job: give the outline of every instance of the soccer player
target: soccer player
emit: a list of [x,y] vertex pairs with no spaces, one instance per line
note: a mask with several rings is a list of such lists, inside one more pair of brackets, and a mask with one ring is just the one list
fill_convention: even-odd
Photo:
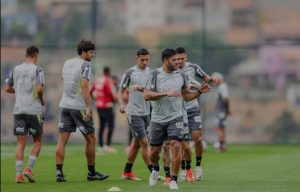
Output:
[[108,178],[108,176],[95,171],[95,130],[93,126],[92,114],[89,90],[89,83],[91,71],[90,61],[94,55],[95,46],[91,41],[81,40],[77,46],[77,50],[78,56],[65,62],[62,72],[62,76],[64,88],[63,95],[59,105],[61,108],[59,124],[58,128],[59,136],[56,152],[56,181],[61,182],[66,181],[63,172],[63,164],[65,153],[65,148],[71,134],[71,132],[75,132],[77,127],[81,132],[83,134],[86,141],[86,149],[85,149],[88,167],[87,181],[98,180],[103,180]]
[[[203,172],[201,166],[202,155],[203,151],[202,140],[202,118],[201,120],[199,105],[196,98],[195,99],[185,102],[185,108],[187,112],[188,120],[188,124],[190,131],[192,137],[195,143],[196,162],[195,173],[195,177],[197,180],[201,180],[203,176]],[[194,77],[198,77],[204,80],[204,82],[214,82],[216,83],[219,79],[211,77],[204,72],[199,65],[193,64],[187,61],[187,55],[185,49],[182,47],[177,47],[176,51],[178,55],[178,62],[179,68],[188,78],[189,83],[194,84],[192,83],[197,83]],[[188,160],[185,161],[183,160],[181,165],[182,171],[180,175],[180,180],[184,180],[187,175],[189,175],[189,180],[194,177],[191,176],[192,173],[190,164],[192,163]]]
[[220,73],[216,72],[211,75],[221,80],[217,83],[218,99],[217,97],[216,113],[217,131],[219,143],[217,150],[220,152],[224,152],[226,151],[225,138],[225,132],[226,120],[228,116],[229,114],[230,116],[230,108],[229,95],[228,86],[224,80],[224,76]]
[[[114,116],[114,103],[117,97],[116,93],[111,76],[110,69],[109,67],[104,67],[103,70],[103,75],[94,82],[91,87],[90,93],[96,100],[96,105],[100,123],[100,126],[98,134],[99,150],[97,150],[101,153],[105,152],[110,153],[116,153],[117,151],[115,148],[111,147],[112,138],[114,129],[114,121],[115,123]],[[106,123],[108,126],[108,132],[107,136],[106,145],[103,144],[103,137]]]
[[[123,76],[120,83],[120,87],[118,93],[118,99],[120,106],[120,113],[127,113],[128,121],[132,130],[133,140],[130,147],[125,168],[122,174],[122,178],[132,180],[139,180],[132,171],[132,167],[137,155],[140,148],[141,150],[142,157],[150,172],[152,172],[153,167],[150,161],[148,154],[148,141],[146,133],[149,124],[150,118],[150,102],[145,101],[143,94],[144,89],[150,69],[147,66],[149,62],[150,55],[148,49],[142,48],[137,51],[136,60],[136,65],[128,70]],[[128,87],[129,93],[129,100],[127,106],[125,104],[124,97],[124,93]]]
[[[15,100],[15,104],[13,112],[14,116],[14,134],[17,138],[16,157],[16,183],[23,183],[23,175],[27,177],[30,182],[35,182],[32,172],[33,167],[37,160],[37,158],[40,152],[43,130],[42,108],[45,104],[43,97],[44,75],[43,70],[37,66],[37,62],[39,53],[39,49],[35,46],[31,46],[26,49],[25,62],[15,67],[10,74],[9,78],[6,81],[7,85],[6,88],[6,92],[11,93],[16,95]],[[33,139],[33,144],[26,169],[23,173],[23,165],[24,151],[26,144],[26,138],[28,133],[32,135]]]
[[165,140],[169,140],[172,153],[172,174],[170,186],[170,189],[178,189],[177,178],[181,160],[181,142],[183,135],[183,100],[191,100],[199,96],[201,93],[209,91],[209,86],[206,84],[197,85],[198,92],[191,92],[187,86],[187,79],[184,74],[176,72],[177,68],[177,55],[175,50],[166,48],[162,53],[162,58],[163,66],[155,70],[151,71],[148,77],[144,95],[145,100],[152,101],[152,106],[150,130],[149,134],[150,144],[150,159],[153,165],[153,169],[149,179],[149,185],[154,186],[157,182],[159,174],[159,155],[162,148],[162,145]]

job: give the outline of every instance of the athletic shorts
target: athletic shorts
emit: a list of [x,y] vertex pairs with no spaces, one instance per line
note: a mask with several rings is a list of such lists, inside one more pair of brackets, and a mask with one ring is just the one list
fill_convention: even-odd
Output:
[[200,109],[197,107],[193,107],[195,108],[189,109],[187,111],[188,119],[188,123],[190,132],[195,131],[201,131],[203,126],[202,125],[202,117],[200,115]]
[[27,135],[28,133],[32,135],[33,136],[41,136],[43,133],[43,118],[42,114],[33,115],[27,114],[15,114],[14,117],[14,135]]
[[72,109],[62,108],[60,114],[58,130],[60,132],[76,132],[76,128],[78,128],[84,136],[85,135],[96,132],[95,131],[95,129],[93,125],[93,120],[87,121],[88,122],[83,121],[83,117],[85,114],[85,110],[76,110]]
[[227,116],[225,112],[218,112],[216,118],[216,123],[218,128],[225,128],[226,124],[226,122]]
[[133,137],[137,139],[141,139],[145,137],[147,134],[147,130],[149,125],[150,119],[150,115],[146,115],[140,116],[132,115],[128,114],[127,116],[128,120],[132,133]]
[[160,123],[155,122],[151,122],[150,125],[149,139],[150,145],[155,146],[161,146],[165,140],[174,140],[181,141],[183,137],[183,128],[184,130],[183,122],[183,118],[182,116],[168,122]]

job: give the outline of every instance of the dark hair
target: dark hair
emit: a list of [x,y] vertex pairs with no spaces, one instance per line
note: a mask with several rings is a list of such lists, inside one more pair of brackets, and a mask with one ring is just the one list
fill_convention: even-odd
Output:
[[33,57],[37,55],[38,53],[39,55],[39,50],[36,46],[32,45],[33,46],[29,46],[26,50],[26,56]]
[[164,59],[168,59],[173,56],[176,55],[176,51],[173,49],[167,48],[163,50],[162,55],[162,62]]
[[137,56],[144,55],[148,55],[149,53],[149,51],[148,50],[144,48],[140,48],[137,52]]
[[83,39],[78,43],[77,48],[77,52],[79,56],[80,54],[81,56],[82,52],[87,52],[91,50],[95,50],[95,45],[90,41],[88,41]]
[[106,74],[110,74],[110,67],[106,66],[103,68],[103,73]]
[[176,47],[176,52],[179,54],[186,53],[186,50],[182,47],[178,47],[177,49]]

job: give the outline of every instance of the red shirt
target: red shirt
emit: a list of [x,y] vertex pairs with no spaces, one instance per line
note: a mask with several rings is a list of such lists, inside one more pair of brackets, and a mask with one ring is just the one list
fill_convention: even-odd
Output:
[[96,100],[96,107],[99,108],[109,108],[113,107],[113,105],[115,98],[115,91],[111,78],[108,76],[102,76],[93,83],[91,88],[90,93]]

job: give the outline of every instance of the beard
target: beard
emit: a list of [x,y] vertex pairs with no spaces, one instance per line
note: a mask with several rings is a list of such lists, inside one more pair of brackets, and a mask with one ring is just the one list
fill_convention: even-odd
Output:
[[172,65],[170,62],[167,66],[170,71],[176,71],[177,69],[177,67],[173,65]]

